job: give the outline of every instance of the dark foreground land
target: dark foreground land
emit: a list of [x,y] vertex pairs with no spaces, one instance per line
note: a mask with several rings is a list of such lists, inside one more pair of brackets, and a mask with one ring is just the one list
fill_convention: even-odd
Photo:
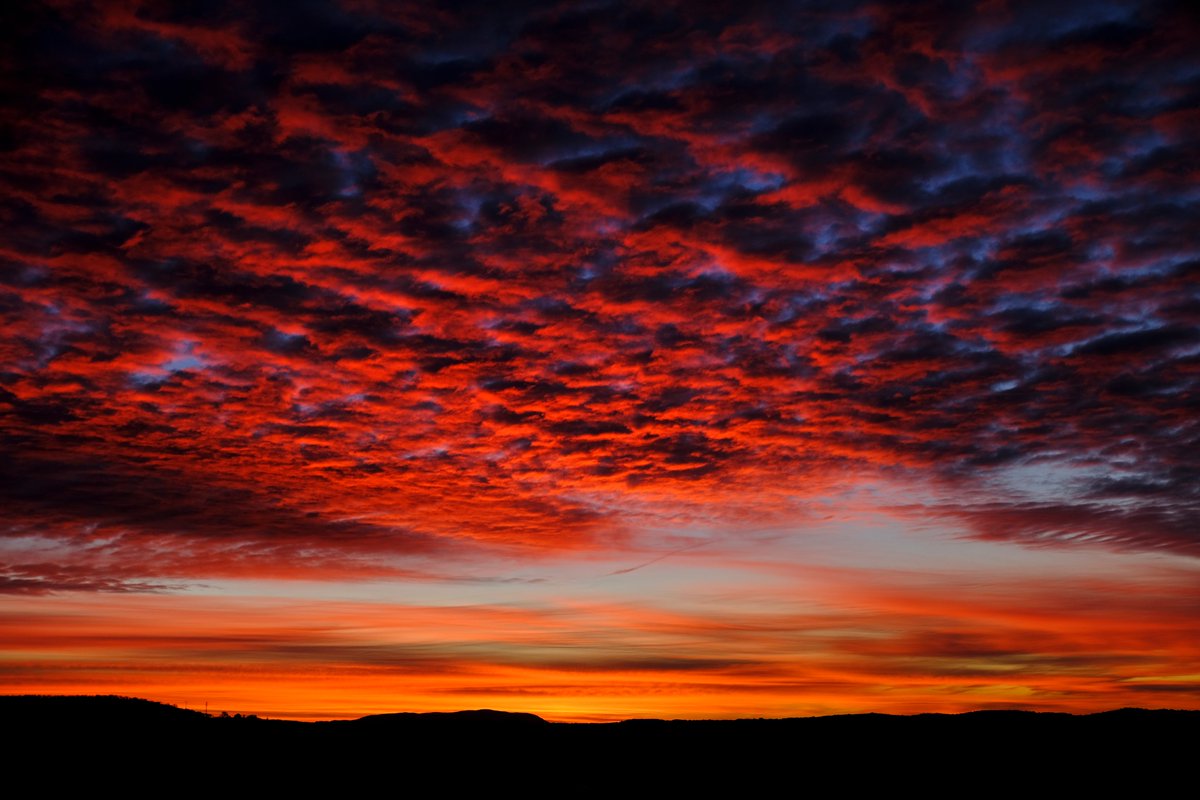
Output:
[[531,714],[479,711],[438,714],[386,714],[353,720],[308,723],[235,716],[214,716],[140,699],[116,697],[0,696],[0,717],[10,778],[26,769],[60,780],[151,785],[168,772],[178,780],[249,782],[259,787],[308,785],[332,780],[345,787],[376,780],[434,779],[446,788],[478,786],[548,788],[547,780],[565,790],[610,787],[648,778],[656,787],[699,788],[733,780],[750,790],[784,778],[798,788],[807,780],[833,781],[844,788],[892,784],[948,790],[966,773],[976,789],[999,784],[1064,787],[1103,784],[1110,779],[1135,780],[1146,791],[1166,775],[1190,774],[1200,757],[1200,711],[1124,709],[1089,715],[1001,711],[903,716],[872,714],[805,718],[720,721],[633,720],[606,724],[551,723]]

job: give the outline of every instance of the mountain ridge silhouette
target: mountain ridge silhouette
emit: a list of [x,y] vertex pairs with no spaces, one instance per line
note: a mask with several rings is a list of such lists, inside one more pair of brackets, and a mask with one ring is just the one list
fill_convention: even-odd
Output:
[[1091,782],[1101,789],[1113,778],[1133,779],[1148,792],[1162,776],[1192,764],[1200,711],[1126,708],[1080,715],[1022,710],[984,710],[952,714],[848,714],[819,717],[700,720],[632,719],[609,723],[552,722],[530,713],[481,709],[451,712],[373,714],[355,719],[309,722],[201,712],[138,698],[116,696],[0,695],[0,731],[7,744],[7,763],[37,775],[78,780],[80,788],[92,788],[84,776],[99,776],[156,792],[163,787],[152,775],[191,775],[238,784],[257,791],[310,793],[315,786],[341,792],[348,785],[371,788],[409,776],[487,792],[529,781],[565,780],[570,788],[621,791],[634,778],[662,790],[706,792],[725,782],[764,791],[811,776],[833,776],[847,787],[950,786],[951,774],[975,776],[956,790],[976,789],[979,782],[1074,791]]
[[487,709],[466,709],[454,711],[376,713],[353,718],[305,721],[291,720],[220,711],[210,713],[138,697],[119,695],[75,695],[26,694],[22,695],[0,695],[0,723],[11,720],[15,715],[112,714],[115,718],[169,721],[238,720],[315,726],[361,724],[377,726],[423,724],[502,724],[546,726],[724,725],[754,723],[768,724],[823,721],[828,724],[852,721],[863,722],[893,720],[923,721],[950,720],[1072,720],[1119,718],[1125,719],[1175,716],[1200,721],[1200,710],[1130,707],[1083,713],[1018,709],[979,709],[960,712],[922,712],[914,714],[871,712],[789,717],[751,717],[722,719],[636,718],[599,722],[554,722],[532,713]]

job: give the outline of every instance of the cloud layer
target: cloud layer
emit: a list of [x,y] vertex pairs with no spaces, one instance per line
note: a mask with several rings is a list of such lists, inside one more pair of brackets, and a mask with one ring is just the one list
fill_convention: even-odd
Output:
[[[1200,128],[1196,18],[1172,3],[1060,4],[649,3],[409,5],[351,1],[179,6],[53,2],[24,12],[5,65],[0,258],[0,475],[9,590],[137,588],[196,575],[378,574],[483,550],[563,551],[608,544],[643,526],[738,525],[795,514],[810,499],[866,477],[925,481],[937,495],[912,512],[955,519],[983,538],[1198,553],[1200,306],[1196,133]],[[1052,475],[1061,493],[1037,497],[1002,480],[1010,473]]]

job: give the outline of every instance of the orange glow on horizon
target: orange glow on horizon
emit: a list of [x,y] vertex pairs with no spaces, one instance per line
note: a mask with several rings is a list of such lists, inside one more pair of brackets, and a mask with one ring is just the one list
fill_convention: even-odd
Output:
[[[1195,708],[1200,678],[1200,643],[1194,635],[1194,609],[1200,601],[1195,572],[1186,562],[1059,554],[1058,580],[1048,584],[1021,561],[968,569],[950,564],[845,568],[830,563],[843,557],[826,536],[799,541],[807,562],[771,544],[776,559],[746,558],[697,547],[591,583],[573,598],[561,594],[577,564],[565,563],[557,580],[482,590],[487,602],[424,603],[335,599],[337,583],[292,592],[287,582],[260,582],[256,595],[228,596],[204,594],[29,597],[12,601],[0,619],[0,679],[7,693],[110,693],[139,696],[194,708],[310,720],[402,711],[449,711],[483,707],[536,713],[552,721],[600,721],[639,717],[680,718],[783,717],[876,711],[888,713],[957,712],[986,708],[1019,708],[1085,713],[1127,706]],[[852,552],[875,533],[843,533]],[[1003,550],[1012,546],[975,543],[963,547]],[[435,586],[419,590],[436,599]]]

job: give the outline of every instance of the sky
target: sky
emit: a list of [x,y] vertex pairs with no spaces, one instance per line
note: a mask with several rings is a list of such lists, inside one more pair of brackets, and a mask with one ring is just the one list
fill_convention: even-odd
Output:
[[1088,712],[1128,706],[1200,708],[1200,21],[1183,4],[1143,2],[494,2],[52,3],[6,4],[0,92],[0,693],[128,694],[195,708],[303,719],[489,707],[566,720],[741,717],[1012,708]]

